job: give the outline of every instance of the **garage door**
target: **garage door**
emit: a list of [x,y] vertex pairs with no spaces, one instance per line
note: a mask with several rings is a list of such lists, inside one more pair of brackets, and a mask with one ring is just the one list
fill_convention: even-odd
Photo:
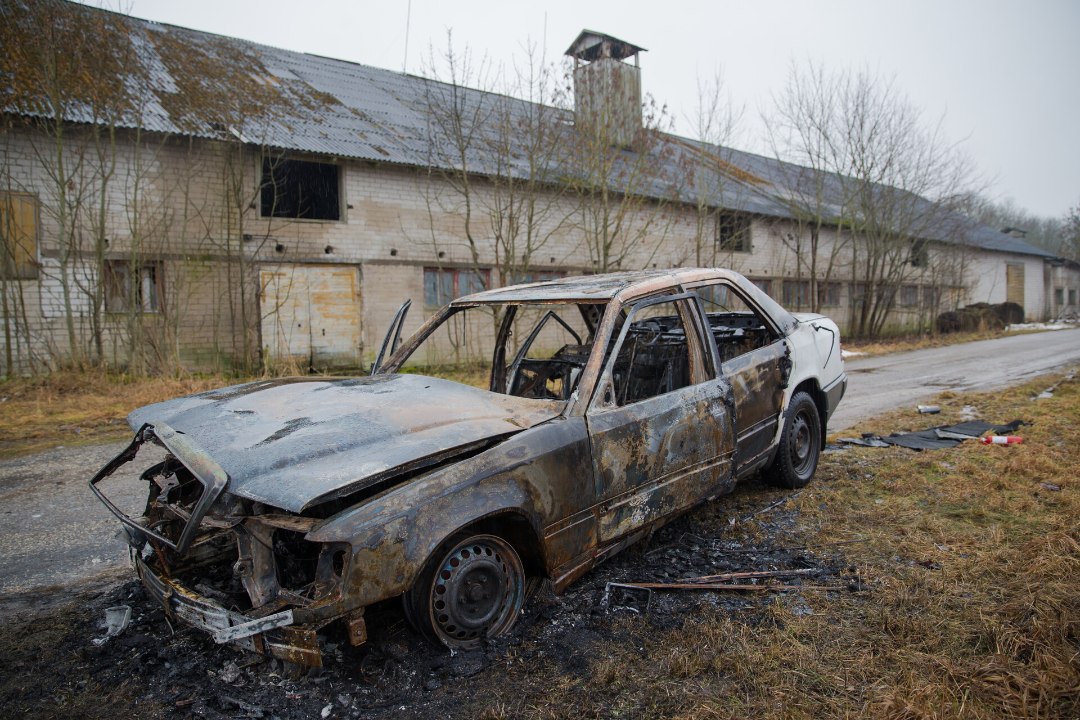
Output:
[[309,366],[316,369],[359,367],[361,355],[361,301],[358,271],[353,267],[314,265],[287,265],[264,269],[260,274],[260,294],[262,343],[268,365],[293,363],[301,369]]
[[1024,294],[1025,290],[1024,265],[1020,264],[1006,264],[1007,282],[1007,302],[1015,303],[1023,307],[1025,302]]

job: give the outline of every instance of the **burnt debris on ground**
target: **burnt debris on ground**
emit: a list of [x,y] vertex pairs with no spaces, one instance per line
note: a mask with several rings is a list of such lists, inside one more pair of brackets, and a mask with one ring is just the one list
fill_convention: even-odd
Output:
[[1028,422],[1018,419],[1005,424],[994,424],[977,420],[971,420],[952,425],[937,426],[918,431],[901,433],[893,433],[887,436],[883,436],[867,433],[858,438],[847,437],[837,439],[841,445],[853,445],[871,447],[886,447],[894,445],[915,450],[942,449],[955,447],[965,440],[976,439],[990,431],[997,434],[1006,434],[1015,432]]
[[[469,717],[476,682],[502,682],[507,668],[516,663],[552,663],[566,672],[587,672],[589,660],[605,645],[629,642],[627,621],[648,629],[677,629],[711,606],[751,624],[769,621],[768,605],[777,601],[810,611],[797,593],[667,592],[624,587],[638,583],[665,584],[687,579],[751,572],[762,574],[734,580],[742,584],[768,584],[784,571],[784,586],[814,586],[806,592],[847,592],[865,589],[856,571],[843,560],[842,547],[810,548],[799,541],[798,514],[783,496],[753,481],[723,502],[709,504],[663,528],[650,538],[602,565],[557,597],[544,585],[533,595],[513,632],[472,651],[451,653],[428,644],[409,629],[397,602],[371,608],[371,642],[357,648],[332,633],[325,638],[326,667],[308,671],[215,643],[205,634],[182,625],[171,625],[134,578],[92,597],[82,597],[45,615],[10,617],[0,633],[5,650],[0,655],[0,699],[9,709],[31,717],[107,716],[122,708],[137,717],[168,716],[299,718],[369,718],[393,712],[396,717]],[[123,606],[132,609],[126,628],[97,645],[92,640],[107,635],[106,610]]]

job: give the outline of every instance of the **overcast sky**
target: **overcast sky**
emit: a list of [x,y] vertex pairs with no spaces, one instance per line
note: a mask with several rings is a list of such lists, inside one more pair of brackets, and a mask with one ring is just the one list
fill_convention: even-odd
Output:
[[[894,79],[931,122],[944,116],[945,133],[964,147],[993,185],[995,199],[1012,198],[1022,207],[1044,216],[1059,216],[1080,201],[1080,3],[1075,0],[866,0],[662,2],[569,0],[554,2],[410,0],[383,0],[127,0],[119,5],[134,16],[390,69],[420,73],[429,46],[445,47],[447,29],[453,30],[455,44],[508,67],[530,41],[546,46],[548,57],[555,61],[584,28],[606,33],[648,49],[641,57],[643,89],[669,108],[681,134],[692,134],[691,118],[697,103],[697,76],[708,77],[721,68],[735,105],[745,105],[744,138],[733,145],[750,151],[764,149],[759,114],[783,86],[791,62],[820,61],[827,69],[866,68]],[[89,3],[115,8],[116,3],[98,0]]]

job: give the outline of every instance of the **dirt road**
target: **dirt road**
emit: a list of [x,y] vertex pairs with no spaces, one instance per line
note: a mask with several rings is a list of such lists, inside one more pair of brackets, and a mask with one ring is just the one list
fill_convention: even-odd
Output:
[[[50,589],[103,580],[124,572],[127,565],[125,545],[116,537],[119,524],[87,489],[86,480],[123,447],[123,443],[78,447],[61,447],[23,458],[0,462],[0,605],[0,610],[31,604]],[[1070,364],[1080,364],[1080,329],[1017,336],[847,362],[850,383],[848,391],[829,429],[833,431],[848,428],[891,407],[915,403],[920,399],[948,389],[965,390],[993,388],[1019,382]],[[136,514],[143,499],[141,491],[124,499]],[[108,482],[123,488],[125,475],[120,473]],[[128,465],[125,472],[134,473],[137,469]],[[139,484],[127,482],[126,487],[137,488]]]

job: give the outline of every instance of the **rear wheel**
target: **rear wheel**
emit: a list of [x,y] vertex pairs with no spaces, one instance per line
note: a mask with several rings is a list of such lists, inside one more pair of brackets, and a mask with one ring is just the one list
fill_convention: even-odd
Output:
[[820,453],[822,436],[821,422],[817,407],[812,397],[807,392],[797,392],[792,398],[785,416],[784,426],[776,455],[765,473],[772,484],[788,488],[802,488],[810,481],[816,470]]
[[452,648],[469,648],[478,645],[483,638],[497,636],[509,630],[517,620],[525,597],[526,581],[521,558],[508,542],[496,535],[457,535],[445,543],[428,561],[413,587],[405,595],[406,616],[416,629],[432,640]]

